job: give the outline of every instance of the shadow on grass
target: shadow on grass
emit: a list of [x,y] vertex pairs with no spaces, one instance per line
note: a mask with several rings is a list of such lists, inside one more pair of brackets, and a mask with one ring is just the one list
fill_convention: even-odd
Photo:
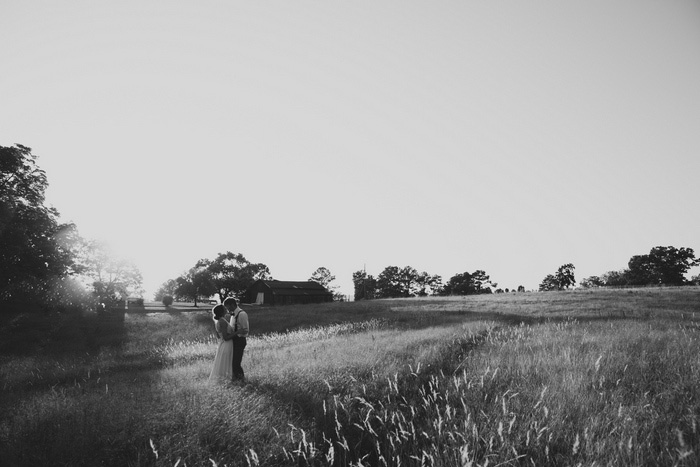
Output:
[[0,355],[17,356],[27,356],[41,354],[56,356],[72,354],[98,354],[103,347],[119,347],[126,339],[126,331],[124,323],[125,309],[114,309],[101,312],[34,313],[19,313],[4,322],[0,330]]

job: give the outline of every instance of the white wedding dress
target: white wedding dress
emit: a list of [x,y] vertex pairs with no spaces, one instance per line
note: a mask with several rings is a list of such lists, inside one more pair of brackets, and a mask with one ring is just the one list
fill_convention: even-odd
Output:
[[209,381],[230,381],[232,377],[233,341],[231,340],[223,340],[221,326],[228,326],[228,331],[230,334],[233,330],[223,317],[215,323],[215,328],[219,337],[219,342],[216,354],[213,368],[209,377]]

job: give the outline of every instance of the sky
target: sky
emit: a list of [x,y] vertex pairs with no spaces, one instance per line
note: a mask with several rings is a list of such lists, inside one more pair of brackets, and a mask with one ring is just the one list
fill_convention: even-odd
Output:
[[573,262],[577,280],[625,268],[630,258],[658,246],[690,247],[700,254],[700,219],[696,212],[700,195],[700,2],[694,0],[492,1],[176,1],[0,1],[0,7],[0,146],[28,145],[48,177],[47,203],[59,210],[62,222],[75,222],[82,236],[107,242],[118,256],[134,261],[142,273],[147,298],[165,281],[179,276],[199,260],[230,251],[267,266],[275,280],[307,280],[318,267],[329,268],[341,293],[352,295],[352,273],[361,269],[376,277],[388,266],[409,267],[444,277],[482,269],[502,288],[536,289],[544,277]]

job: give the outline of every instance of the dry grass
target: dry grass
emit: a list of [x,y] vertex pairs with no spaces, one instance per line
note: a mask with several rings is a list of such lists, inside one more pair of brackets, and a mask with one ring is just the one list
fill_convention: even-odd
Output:
[[60,317],[53,321],[56,329],[38,343],[11,346],[13,337],[36,336],[16,323],[33,323],[33,316],[18,317],[14,328],[0,328],[6,351],[0,357],[0,465],[17,465],[283,465],[698,465],[700,398],[700,327],[695,319],[700,296],[698,288],[501,295],[442,299],[395,300],[272,309],[250,308],[253,331],[244,361],[250,383],[243,387],[210,385],[206,382],[216,345],[207,311],[191,313],[125,314],[122,319],[100,321],[98,317]]

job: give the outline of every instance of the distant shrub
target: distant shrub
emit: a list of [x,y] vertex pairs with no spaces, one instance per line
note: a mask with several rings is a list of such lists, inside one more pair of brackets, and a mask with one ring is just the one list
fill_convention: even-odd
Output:
[[168,295],[165,295],[162,299],[162,301],[163,305],[167,307],[172,305],[174,300],[172,296]]

